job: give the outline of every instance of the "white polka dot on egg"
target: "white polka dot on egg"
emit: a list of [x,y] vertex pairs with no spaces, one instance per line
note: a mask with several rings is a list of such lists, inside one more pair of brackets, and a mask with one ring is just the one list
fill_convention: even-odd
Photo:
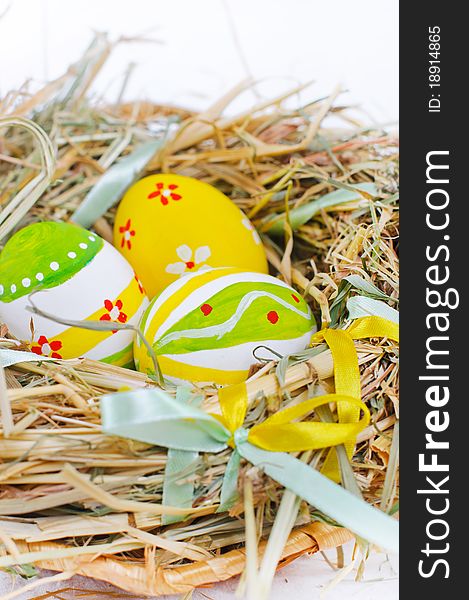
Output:
[[42,281],[44,278],[44,276],[42,272],[38,272],[35,277],[38,281]]
[[28,278],[24,278],[22,281],[22,283],[23,287],[28,288],[31,284],[31,280]]
[[85,243],[80,243],[79,246],[82,249],[87,249],[88,245]]
[[50,263],[50,266],[51,270],[56,271],[59,269],[59,263],[55,261],[54,261]]
[[69,252],[68,255],[69,258],[73,259],[77,257],[77,254],[74,252]]

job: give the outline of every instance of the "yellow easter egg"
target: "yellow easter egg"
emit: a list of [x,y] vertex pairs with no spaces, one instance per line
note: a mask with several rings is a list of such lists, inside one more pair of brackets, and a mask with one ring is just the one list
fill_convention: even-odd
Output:
[[[301,351],[307,348],[316,329],[315,320],[308,305],[298,292],[283,282],[269,275],[243,271],[233,268],[216,268],[188,275],[171,284],[158,296],[153,299],[142,317],[140,329],[152,349],[164,376],[174,381],[214,382],[221,384],[237,383],[246,380],[251,365],[257,362],[256,355],[260,355],[268,360]],[[136,367],[143,372],[151,375],[155,370],[153,358],[145,345],[138,336],[133,347]]]
[[[112,246],[97,235],[77,226],[65,223],[42,222],[30,225],[20,230],[8,241],[0,255],[0,318],[17,338],[30,344],[31,351],[40,356],[69,359],[83,356],[120,366],[133,366],[133,352],[134,330],[113,330],[114,323],[137,325],[148,301],[142,286],[131,266]],[[28,311],[31,301],[43,312],[69,321],[98,321],[111,325],[108,331],[89,330],[66,325]]]
[[183,275],[214,267],[230,266],[263,273],[268,271],[266,257],[259,235],[247,217],[229,198],[212,186],[193,178],[170,174],[159,174],[146,177],[134,184],[126,193],[117,210],[114,229],[114,244],[139,274],[150,298]]

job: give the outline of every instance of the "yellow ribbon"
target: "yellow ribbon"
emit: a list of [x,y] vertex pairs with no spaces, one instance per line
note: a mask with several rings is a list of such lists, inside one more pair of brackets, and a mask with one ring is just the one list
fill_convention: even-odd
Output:
[[[368,408],[361,400],[360,377],[357,355],[353,340],[365,338],[384,337],[397,341],[399,336],[398,325],[380,317],[364,317],[355,321],[347,330],[326,329],[319,332],[313,337],[313,342],[325,341],[331,350],[334,362],[335,393],[313,398],[282,410],[249,429],[247,440],[257,447],[276,452],[293,452],[318,449],[345,444],[349,458],[353,454],[355,439],[358,433],[368,425],[370,417]],[[218,417],[233,435],[243,425],[248,407],[248,395],[245,382],[222,388],[218,395],[223,417]],[[337,406],[338,422],[330,423],[311,421],[298,421],[311,413],[317,408],[335,401]],[[333,480],[340,479],[336,455],[329,453],[322,470]],[[360,419],[360,412],[364,413]]]
[[[335,393],[340,394],[347,394],[355,398],[361,398],[360,376],[357,355],[353,340],[367,338],[386,338],[399,341],[399,325],[381,317],[364,317],[354,321],[348,329],[342,330],[325,329],[317,333],[313,338],[313,342],[320,342],[324,340],[330,348],[334,363]],[[359,420],[359,412],[354,404],[346,403],[337,404],[338,423],[353,423]],[[336,453],[331,450],[328,455],[321,470],[323,474],[336,481],[340,481],[340,472]],[[353,456],[356,436],[352,436],[344,445],[349,459]]]
[[[249,429],[247,438],[249,442],[258,447],[266,450],[282,452],[292,452],[317,449],[337,445],[357,435],[369,422],[369,410],[361,400],[344,394],[328,394],[320,397],[309,399],[291,407],[286,408],[271,416],[261,423],[256,425]],[[218,418],[232,434],[242,427],[248,406],[248,396],[245,382],[224,388],[219,391],[219,401],[223,416]],[[306,416],[319,407],[330,403],[335,402],[339,405],[343,404],[352,405],[359,415],[361,409],[363,416],[352,423],[327,423],[311,421],[305,422],[293,422]],[[233,447],[233,438],[229,442]]]

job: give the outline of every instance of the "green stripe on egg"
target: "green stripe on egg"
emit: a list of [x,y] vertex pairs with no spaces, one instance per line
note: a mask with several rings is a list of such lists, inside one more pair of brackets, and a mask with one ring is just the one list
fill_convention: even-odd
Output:
[[[38,222],[30,225],[17,232],[7,243],[0,255],[0,301],[7,303],[29,294],[33,291],[39,289],[49,289],[60,285],[72,277],[91,261],[101,249],[104,241],[98,236],[77,226],[66,223],[50,222]],[[25,255],[29,256],[28,261],[24,260]]]
[[134,342],[132,340],[126,347],[119,351],[113,354],[106,357],[100,359],[102,362],[119,366],[132,369],[134,367],[133,350],[133,346]]
[[303,299],[290,288],[268,283],[244,282],[230,285],[206,300],[202,305],[192,310],[167,331],[153,345],[156,354],[178,354],[196,351],[230,347],[247,342],[269,340],[272,336],[276,339],[287,339],[305,334],[311,329],[311,314],[308,306]]

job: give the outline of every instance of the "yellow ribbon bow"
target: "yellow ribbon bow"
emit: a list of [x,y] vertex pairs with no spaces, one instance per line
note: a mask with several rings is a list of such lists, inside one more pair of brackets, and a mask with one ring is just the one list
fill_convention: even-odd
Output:
[[[356,435],[369,424],[370,414],[368,408],[361,400],[360,377],[358,359],[353,340],[364,338],[385,337],[398,341],[398,325],[380,317],[365,317],[357,320],[346,330],[325,329],[314,335],[313,342],[325,341],[330,348],[334,361],[335,393],[309,399],[291,407],[282,410],[249,429],[247,438],[253,445],[266,450],[281,452],[292,452],[324,448],[345,444],[349,458],[353,454]],[[222,415],[219,419],[232,434],[242,427],[248,407],[248,397],[246,384],[242,383],[222,388],[218,394]],[[338,422],[331,423],[313,421],[297,422],[317,408],[332,402],[337,404]],[[329,453],[323,467],[323,473],[335,480],[340,479],[336,455]],[[360,419],[360,411],[363,415]]]
[[[292,452],[317,449],[336,445],[356,436],[369,422],[369,410],[361,400],[344,394],[330,394],[309,399],[291,407],[286,408],[269,417],[265,421],[250,428],[248,432],[247,440],[254,445],[265,450],[284,452]],[[218,418],[232,434],[242,427],[248,406],[248,396],[245,382],[224,388],[219,391],[219,400],[223,416]],[[335,401],[339,405],[344,403],[353,406],[357,413],[363,412],[363,416],[352,423],[327,423],[311,421],[303,422],[294,422],[309,414],[319,407],[330,403]],[[232,438],[230,445],[234,446]]]
[[[226,387],[218,392],[222,415],[216,419],[194,406],[177,400],[159,389],[144,389],[106,395],[101,398],[101,413],[104,432],[187,452],[192,463],[194,452],[219,452],[229,445],[233,448],[223,479],[220,510],[227,511],[235,497],[241,458],[262,469],[272,479],[359,536],[392,552],[398,550],[398,526],[396,521],[352,494],[289,453],[337,446],[344,443],[351,453],[356,435],[368,424],[370,417],[369,410],[360,398],[360,380],[357,354],[352,340],[364,337],[388,337],[397,340],[398,334],[397,326],[383,319],[372,317],[355,321],[347,330],[323,330],[314,339],[327,342],[333,355],[336,380],[335,393],[309,399],[284,409],[249,429],[242,427],[249,404],[246,383]],[[301,421],[317,408],[333,402],[337,405],[339,422]],[[175,506],[191,506],[193,499],[180,494],[172,496],[183,503]],[[339,476],[331,470],[332,476]]]

